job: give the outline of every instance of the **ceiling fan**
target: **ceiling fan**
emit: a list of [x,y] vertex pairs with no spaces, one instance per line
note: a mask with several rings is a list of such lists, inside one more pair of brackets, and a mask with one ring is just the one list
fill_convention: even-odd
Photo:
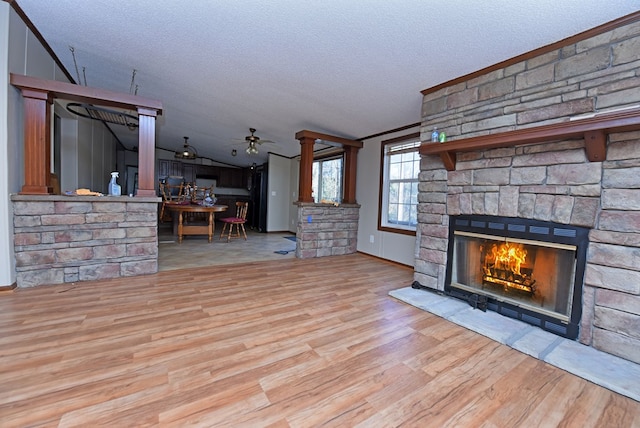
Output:
[[267,140],[263,140],[259,137],[255,135],[256,129],[254,128],[249,128],[251,135],[245,137],[244,141],[248,144],[246,151],[247,154],[251,155],[259,153],[257,146],[266,143],[273,143],[273,141]]

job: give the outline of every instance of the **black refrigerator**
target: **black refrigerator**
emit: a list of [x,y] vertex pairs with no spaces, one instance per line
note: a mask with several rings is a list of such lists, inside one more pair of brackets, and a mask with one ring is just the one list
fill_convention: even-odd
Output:
[[260,232],[267,232],[267,210],[268,192],[267,188],[268,172],[268,164],[265,164],[255,167],[252,174],[252,185],[250,195],[253,208],[253,212],[249,213],[250,221],[250,226]]

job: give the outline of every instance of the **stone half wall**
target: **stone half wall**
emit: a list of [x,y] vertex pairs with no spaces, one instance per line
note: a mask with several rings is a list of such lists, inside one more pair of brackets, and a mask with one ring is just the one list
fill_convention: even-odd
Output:
[[140,275],[156,273],[158,269],[157,212],[159,198],[43,196],[13,195],[14,225],[14,248],[16,260],[17,287],[27,287]]
[[[456,171],[446,171],[439,156],[424,156],[421,161],[418,216],[417,249],[414,279],[425,286],[443,291],[445,277],[449,215],[478,214],[536,219],[591,228],[585,276],[579,342],[640,364],[640,203],[640,131],[609,135],[605,162],[588,162],[582,140],[557,141],[457,154]],[[640,23],[636,22],[615,30],[445,88],[426,95],[423,103],[422,140],[426,142],[433,126],[444,129],[450,140],[558,122],[578,114],[640,104],[640,62],[637,58],[640,50]]]
[[297,239],[296,258],[311,258],[336,255],[342,255],[355,253],[357,248],[357,236],[360,204],[342,204],[335,206],[330,204],[298,203]]

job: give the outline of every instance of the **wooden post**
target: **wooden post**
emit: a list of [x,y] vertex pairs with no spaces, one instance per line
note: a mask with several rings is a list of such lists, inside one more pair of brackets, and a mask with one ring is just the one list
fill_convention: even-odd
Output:
[[344,178],[343,203],[354,204],[356,203],[356,187],[357,165],[357,153],[359,149],[358,147],[350,146],[345,146],[344,173]]
[[322,140],[323,143],[343,148],[345,153],[344,178],[344,187],[342,203],[356,203],[355,193],[356,187],[357,151],[364,146],[361,141],[348,139],[306,130],[302,130],[295,134],[295,138],[299,140],[301,144],[301,149],[299,187],[299,197],[298,202],[313,202],[312,191],[312,172],[314,156],[313,148],[316,140]]
[[313,149],[316,138],[302,137],[299,139],[301,146],[300,171],[299,172],[299,195],[298,202],[313,202],[314,200],[312,194],[312,179],[313,157]]
[[53,192],[50,181],[51,162],[50,141],[50,124],[52,99],[49,95],[48,91],[44,91],[21,88],[24,104],[24,169],[25,179],[20,194],[49,194]]
[[154,181],[155,171],[155,130],[156,110],[142,108],[138,107],[139,134],[138,161],[138,189],[136,195],[138,197],[148,197],[156,196]]

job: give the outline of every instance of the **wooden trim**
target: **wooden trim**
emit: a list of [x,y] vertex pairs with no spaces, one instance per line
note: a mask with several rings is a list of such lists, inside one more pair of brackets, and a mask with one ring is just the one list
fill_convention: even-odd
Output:
[[352,146],[345,147],[343,171],[343,196],[342,203],[352,204],[356,204],[356,187],[357,165],[357,153],[359,148]]
[[363,147],[362,141],[349,139],[307,130],[303,130],[295,133],[295,138],[299,140],[303,138],[315,140],[318,139],[323,140],[327,142],[332,142],[339,143],[344,146],[353,146],[359,148]]
[[333,159],[344,158],[345,148],[330,147],[321,150],[323,151],[318,150],[314,150],[314,161],[325,160],[329,160]]
[[373,258],[383,262],[392,264],[403,268],[407,268],[414,269],[414,266],[395,261],[393,260],[387,259],[374,255],[360,251],[355,252],[364,256],[365,256]]
[[380,226],[379,224],[378,231],[384,232],[400,234],[410,236],[416,236],[416,231],[414,230],[410,230],[385,226]]
[[404,131],[415,127],[419,127],[421,126],[421,122],[411,124],[407,125],[393,129],[374,134],[365,137],[359,138],[357,139],[360,140],[365,140],[374,138],[393,133]]
[[585,150],[586,150],[588,160],[593,162],[602,161],[606,159],[606,142],[607,136],[603,130],[598,130],[596,131],[589,131],[584,133]]
[[455,153],[449,152],[443,152],[439,154],[441,158],[445,167],[448,171],[452,171],[455,170],[456,161],[456,157]]
[[86,102],[99,105],[127,109],[147,109],[154,110],[158,115],[162,114],[162,102],[157,100],[150,99],[134,95],[120,93],[102,89],[89,87],[58,81],[41,79],[35,77],[10,73],[10,83],[15,86],[21,89],[30,89],[48,93],[54,98],[59,98],[79,102]]
[[301,152],[299,174],[299,181],[298,202],[313,202],[312,191],[312,178],[313,156],[313,149],[315,138],[300,138]]
[[51,194],[53,190],[50,184],[50,119],[52,100],[46,92],[28,89],[22,89],[24,116],[24,183],[21,189],[20,194]]
[[391,226],[383,226],[382,223],[383,195],[385,182],[384,177],[385,149],[386,146],[392,144],[406,142],[420,138],[420,132],[416,132],[387,140],[382,141],[380,147],[379,189],[378,194],[378,213],[377,230],[382,232],[402,234],[412,236],[416,236],[416,231],[390,227]]
[[415,132],[417,133],[414,133],[398,137],[386,140],[385,139],[381,142],[384,149],[384,145],[392,144],[396,143],[410,140],[415,139],[419,139],[421,135],[420,132]]
[[154,110],[138,108],[138,123],[139,121],[138,132],[139,143],[138,152],[138,188],[136,193],[136,197],[147,197],[156,196],[155,183],[155,132],[156,114]]
[[15,282],[10,285],[6,286],[0,286],[0,292],[10,292],[16,289],[17,287],[17,283]]
[[422,95],[430,94],[447,87],[456,85],[472,79],[515,64],[544,54],[587,39],[635,22],[640,20],[640,11],[638,11],[569,37],[556,42],[536,49],[465,75],[453,79],[421,91]]
[[585,139],[587,156],[590,161],[602,161],[606,159],[606,134],[617,132],[623,132],[640,130],[640,108],[597,114],[592,117],[521,129],[495,134],[491,134],[472,137],[440,143],[422,142],[419,151],[421,155],[440,155],[448,171],[455,170],[456,153],[461,152],[484,150],[496,148],[555,141],[563,139]]

